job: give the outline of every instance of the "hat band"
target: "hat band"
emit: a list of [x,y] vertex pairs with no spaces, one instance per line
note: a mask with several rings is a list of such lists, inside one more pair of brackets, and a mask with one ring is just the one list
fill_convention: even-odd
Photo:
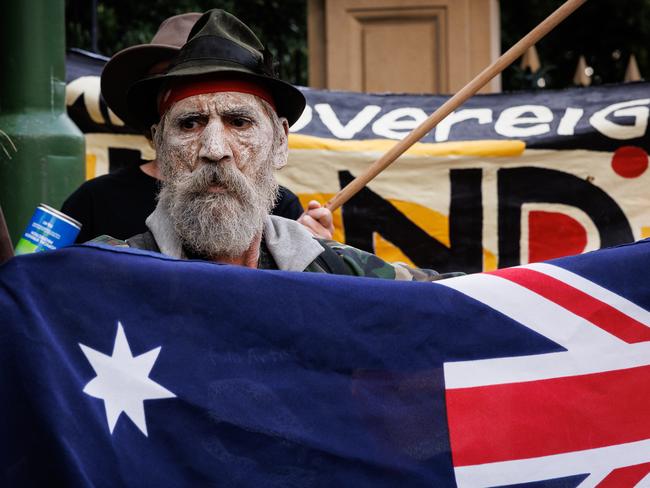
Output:
[[227,79],[210,79],[206,80],[190,80],[183,82],[178,82],[165,91],[160,99],[158,107],[159,115],[162,117],[173,104],[183,99],[193,96],[202,94],[224,92],[236,92],[254,95],[264,100],[268,103],[275,109],[275,105],[272,94],[258,83],[243,80]]
[[221,61],[238,64],[255,73],[273,77],[272,61],[268,52],[262,48],[262,57],[258,56],[231,40],[223,37],[206,35],[194,38],[184,45],[170,67],[169,72],[173,72],[175,68],[190,61]]

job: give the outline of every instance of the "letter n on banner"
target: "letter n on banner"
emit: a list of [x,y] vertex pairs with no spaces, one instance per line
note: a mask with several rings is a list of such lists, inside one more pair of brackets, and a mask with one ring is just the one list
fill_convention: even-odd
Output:
[[[451,194],[449,216],[449,234],[450,246],[448,247],[424,231],[387,200],[366,187],[344,204],[342,209],[346,243],[373,253],[373,233],[378,233],[396,246],[419,267],[431,268],[441,272],[457,271],[472,272],[480,272],[483,268],[482,233],[483,215],[481,185],[482,169],[461,169],[450,171]],[[339,171],[341,189],[354,179],[352,174],[348,171]]]

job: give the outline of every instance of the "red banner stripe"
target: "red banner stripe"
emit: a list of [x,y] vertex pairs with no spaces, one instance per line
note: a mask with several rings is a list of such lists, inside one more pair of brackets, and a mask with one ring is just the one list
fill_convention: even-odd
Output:
[[613,471],[596,486],[596,488],[631,488],[636,486],[650,471],[650,462],[617,469]]
[[611,306],[557,279],[533,270],[522,268],[510,268],[496,271],[490,273],[512,281],[544,297],[594,324],[600,328],[628,343],[634,343],[650,341],[650,327],[625,314]]
[[622,370],[526,382],[454,389],[447,390],[446,398],[450,437],[454,465],[458,467],[519,459],[525,459],[622,444],[650,438],[650,365]]

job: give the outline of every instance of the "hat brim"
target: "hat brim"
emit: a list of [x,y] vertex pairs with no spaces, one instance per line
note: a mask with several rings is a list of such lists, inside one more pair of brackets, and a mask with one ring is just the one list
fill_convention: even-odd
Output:
[[292,85],[278,79],[252,73],[245,68],[239,66],[235,63],[229,63],[219,60],[219,65],[208,65],[201,63],[193,66],[189,63],[171,73],[153,76],[142,80],[134,84],[129,91],[126,98],[130,113],[129,117],[140,130],[145,130],[158,122],[159,118],[157,103],[157,96],[163,84],[167,81],[188,78],[223,77],[233,75],[243,80],[255,82],[266,88],[273,96],[276,112],[281,117],[285,117],[290,125],[297,121],[305,108],[306,100],[302,92]]
[[172,59],[179,52],[180,48],[172,45],[154,44],[144,44],[129,47],[121,51],[112,57],[105,66],[101,75],[101,93],[107,105],[124,123],[132,128],[142,131],[146,128],[139,124],[139,118],[131,116],[134,112],[130,110],[127,96],[130,88],[139,80],[147,77],[151,69],[158,63]]

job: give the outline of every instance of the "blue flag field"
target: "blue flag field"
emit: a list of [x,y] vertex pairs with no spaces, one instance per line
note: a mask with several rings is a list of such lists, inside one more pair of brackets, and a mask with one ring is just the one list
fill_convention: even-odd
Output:
[[158,254],[95,246],[78,246],[14,258],[0,269],[0,437],[2,441],[0,480],[1,486],[277,486],[287,487],[354,486],[443,486],[610,487],[642,486],[650,481],[650,239],[586,254],[431,283],[404,283],[353,277],[267,271],[168,258]]

